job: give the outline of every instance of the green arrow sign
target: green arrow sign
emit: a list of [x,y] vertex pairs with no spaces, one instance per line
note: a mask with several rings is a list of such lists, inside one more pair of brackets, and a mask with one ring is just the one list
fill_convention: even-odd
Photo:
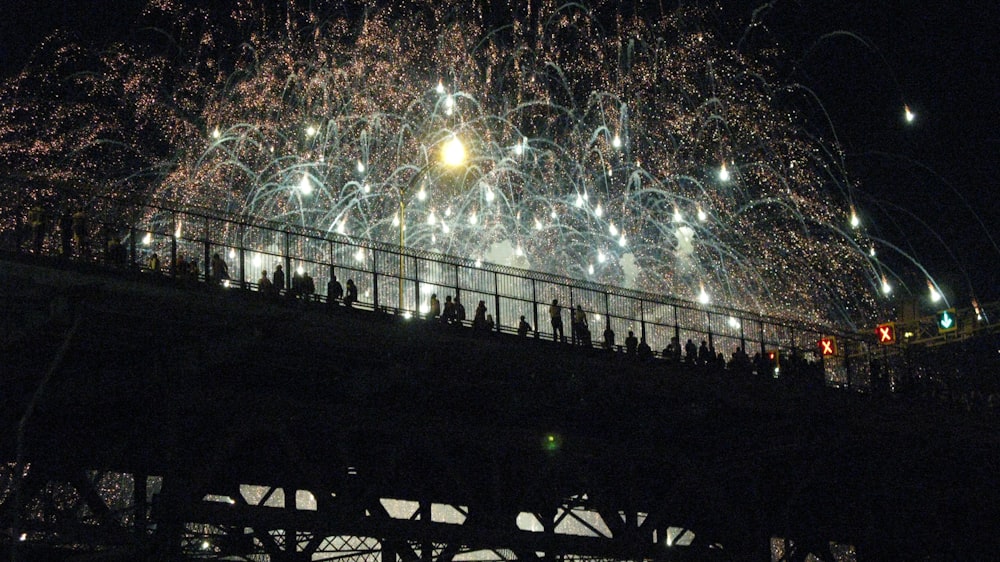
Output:
[[937,317],[937,324],[938,332],[942,334],[955,331],[957,328],[957,319],[955,316],[955,308],[948,309],[938,312]]

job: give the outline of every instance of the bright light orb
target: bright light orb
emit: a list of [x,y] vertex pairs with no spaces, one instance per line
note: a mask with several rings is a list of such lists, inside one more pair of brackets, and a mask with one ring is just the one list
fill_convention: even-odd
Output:
[[599,251],[598,254],[597,258],[599,263],[605,263],[606,259],[606,256],[603,251]]
[[541,221],[537,218],[534,220],[534,224],[535,230],[541,230],[543,229],[543,225]]
[[627,245],[627,241],[624,233],[622,233],[620,237],[618,242],[620,247],[624,247]]
[[420,189],[417,194],[417,197],[419,201],[425,201],[427,197],[427,193],[423,186],[422,185]]
[[676,222],[681,222],[683,219],[683,217],[678,209],[675,208],[673,215],[673,220]]
[[428,216],[427,219],[427,224],[430,225],[434,225],[436,222],[436,217],[433,211],[431,211]]
[[869,256],[874,258],[876,255],[876,250],[874,246],[871,246],[869,250]]
[[518,257],[522,257],[524,256],[524,252],[520,244],[519,243],[515,250],[515,255]]
[[734,329],[739,329],[741,325],[739,321],[739,320],[734,317],[730,316],[732,317],[729,317],[728,322],[729,326]]
[[602,217],[603,215],[603,208],[600,203],[598,203],[594,211],[596,217]]
[[260,268],[262,264],[262,258],[260,254],[254,254],[252,258],[251,259],[251,263],[254,268]]
[[312,137],[316,135],[317,134],[317,130],[314,126],[310,125],[311,126],[308,126],[305,132],[307,137]]
[[707,221],[708,217],[707,213],[702,209],[698,207],[697,215],[699,222],[703,222]]
[[366,167],[364,163],[360,160],[358,160],[357,165],[357,169],[358,173],[364,173],[366,169]]
[[593,264],[589,264],[588,267],[588,274],[590,275],[594,275],[594,271],[595,271]]
[[354,256],[356,260],[356,261],[361,262],[365,261],[365,254],[363,249],[361,248],[360,248],[355,252]]
[[936,303],[942,300],[942,296],[932,282],[932,281],[928,280],[927,283],[929,291],[929,295],[931,302]]
[[301,194],[308,196],[313,193],[313,187],[308,175],[304,173],[298,185],[298,188]]
[[904,105],[904,118],[907,123],[911,123],[915,120],[916,116],[907,105]]
[[446,234],[450,233],[450,228],[448,224],[444,222],[442,222],[442,232]]
[[219,139],[221,136],[221,132],[219,128],[215,127],[211,133],[212,138],[215,139]]
[[440,79],[435,88],[435,91],[439,94],[443,94],[445,91],[445,89],[441,80]]
[[578,208],[582,208],[584,204],[584,199],[582,195],[578,193],[576,198],[575,205]]
[[368,183],[364,183],[362,187],[363,192],[367,194],[368,193],[370,193],[371,189],[370,185]]
[[346,234],[346,218],[345,218],[338,223],[337,232],[340,234]]
[[619,232],[617,228],[614,224],[615,223],[609,223],[609,228],[608,228],[610,236],[616,236],[620,233]]
[[466,161],[466,150],[463,143],[457,136],[454,136],[445,143],[442,150],[442,160],[444,164],[453,167],[461,166]]
[[393,226],[398,227],[400,224],[400,217],[398,213],[395,213],[392,222]]
[[725,161],[721,165],[718,176],[721,181],[726,182],[730,180],[731,176],[730,172],[728,170]]
[[893,289],[891,285],[888,281],[887,278],[883,276],[881,284],[881,289],[883,294],[887,296],[891,294]]
[[697,298],[698,302],[702,304],[709,304],[711,301],[710,295],[705,290],[704,286],[701,286],[699,294]]
[[478,218],[476,212],[472,212],[469,216],[468,221],[470,225],[476,225],[478,222]]
[[152,234],[148,232],[143,236],[142,240],[142,244],[145,246],[149,246],[151,244],[152,240]]
[[859,217],[854,209],[852,207],[851,214],[850,223],[851,227],[855,229],[859,228],[861,223]]
[[485,193],[485,198],[488,203],[494,202],[495,198],[495,192],[489,187],[487,187]]
[[613,137],[612,142],[612,147],[617,149],[622,147],[622,140],[618,134],[617,134]]

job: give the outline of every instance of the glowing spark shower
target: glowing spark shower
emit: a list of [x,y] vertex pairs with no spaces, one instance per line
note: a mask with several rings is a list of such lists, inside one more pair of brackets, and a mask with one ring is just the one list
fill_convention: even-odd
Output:
[[[621,11],[609,0],[583,5],[535,1],[498,5],[451,0],[394,4],[368,3],[360,10],[322,1],[303,5],[244,0],[228,15],[177,0],[153,0],[146,9],[135,40],[97,53],[54,39],[40,49],[37,62],[4,87],[0,129],[4,165],[21,173],[34,201],[54,202],[70,188],[83,195],[148,196],[383,241],[397,240],[405,227],[406,246],[518,266],[699,301],[812,321],[868,320],[892,274],[875,257],[850,199],[854,185],[843,173],[837,145],[825,144],[805,128],[794,105],[807,102],[798,85],[781,83],[760,56],[731,49],[706,26],[720,8],[689,7],[653,16],[654,9]],[[4,208],[24,207],[7,193]]]

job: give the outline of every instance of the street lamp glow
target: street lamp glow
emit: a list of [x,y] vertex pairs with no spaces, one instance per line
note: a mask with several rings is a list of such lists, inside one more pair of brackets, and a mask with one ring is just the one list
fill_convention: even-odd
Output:
[[442,150],[442,160],[444,164],[453,167],[457,167],[463,165],[466,159],[466,150],[463,143],[457,136],[454,136],[445,143]]

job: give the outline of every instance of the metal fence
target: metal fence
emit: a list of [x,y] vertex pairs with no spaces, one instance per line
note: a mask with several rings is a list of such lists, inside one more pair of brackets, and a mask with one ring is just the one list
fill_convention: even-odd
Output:
[[[142,268],[150,255],[156,252],[167,274],[175,274],[179,260],[196,264],[204,277],[216,252],[227,262],[231,285],[253,291],[264,272],[272,273],[280,264],[288,288],[296,270],[313,276],[318,300],[326,300],[327,283],[334,274],[342,283],[351,278],[359,288],[358,306],[414,318],[427,317],[431,295],[460,297],[469,313],[483,300],[499,332],[516,332],[521,315],[535,328],[535,337],[553,338],[548,305],[558,299],[565,325],[578,305],[586,314],[594,346],[601,346],[606,327],[614,332],[619,346],[631,330],[658,354],[673,341],[682,345],[690,339],[696,344],[704,341],[728,360],[737,348],[749,353],[811,354],[821,337],[836,336],[840,342],[841,356],[827,361],[827,382],[854,386],[867,380],[867,361],[871,343],[855,334],[830,327],[712,305],[707,305],[639,291],[433,253],[303,227],[165,202],[115,203],[95,206],[94,221],[87,227],[94,238],[120,237],[128,263]],[[46,243],[54,250],[59,246],[54,233]]]

